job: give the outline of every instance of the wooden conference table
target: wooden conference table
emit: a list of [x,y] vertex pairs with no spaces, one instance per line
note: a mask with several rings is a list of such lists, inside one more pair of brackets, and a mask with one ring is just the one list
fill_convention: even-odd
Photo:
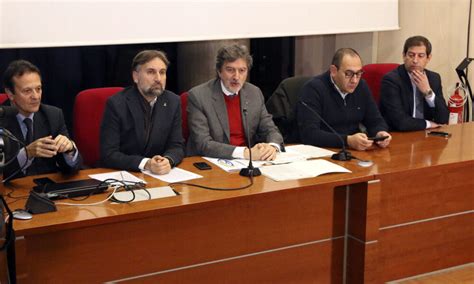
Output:
[[[282,182],[277,182],[262,176],[255,178],[253,186],[247,189],[221,192],[185,186],[175,186],[180,196],[126,204],[109,204],[78,207],[58,205],[58,212],[35,215],[30,221],[15,221],[18,280],[23,283],[78,283],[115,282],[170,283],[379,283],[473,262],[474,224],[473,202],[474,180],[474,123],[440,128],[453,134],[451,138],[426,136],[425,131],[406,133],[394,133],[390,148],[352,153],[360,158],[374,160],[374,166],[366,168],[358,166],[356,161],[338,162],[353,173],[330,174],[314,178]],[[216,187],[233,187],[246,185],[249,181],[235,173],[227,173],[214,166],[211,171],[198,171],[191,165],[202,158],[192,157],[184,160],[180,167],[205,176],[191,182]],[[32,177],[14,181],[2,190],[14,197],[27,196],[33,184]],[[88,174],[104,172],[106,169],[90,169],[65,179],[84,179]],[[12,208],[23,208],[26,199],[6,198]],[[145,179],[150,187],[167,185],[137,172],[138,177]],[[86,203],[102,200],[106,194],[89,197]],[[59,175],[47,175],[56,181],[66,178]]]

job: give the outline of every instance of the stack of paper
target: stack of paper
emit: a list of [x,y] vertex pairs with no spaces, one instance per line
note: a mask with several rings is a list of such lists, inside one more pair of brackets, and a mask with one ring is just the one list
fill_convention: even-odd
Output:
[[[308,145],[295,145],[286,147],[286,152],[277,153],[275,160],[271,161],[252,161],[254,167],[259,168],[263,166],[284,164],[291,163],[299,161],[303,161],[310,158],[318,158],[323,157],[330,156],[335,153],[332,151],[317,147]],[[220,159],[218,158],[202,157],[222,169],[228,172],[236,172],[248,167],[249,160],[243,159]]]

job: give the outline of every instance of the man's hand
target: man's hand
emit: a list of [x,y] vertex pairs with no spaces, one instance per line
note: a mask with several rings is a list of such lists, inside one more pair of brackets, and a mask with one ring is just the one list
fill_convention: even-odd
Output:
[[362,151],[367,149],[373,145],[373,141],[369,140],[365,133],[357,133],[352,135],[347,136],[347,143],[349,147],[353,149]]
[[58,153],[62,153],[70,151],[74,149],[74,145],[70,139],[69,141],[69,138],[63,135],[58,135],[54,140],[56,144]]
[[441,127],[443,125],[433,122],[434,121],[430,121],[430,125],[429,129],[432,129]]
[[379,131],[376,135],[376,137],[387,136],[389,137],[381,141],[377,141],[376,143],[379,147],[384,148],[386,148],[390,143],[390,142],[392,139],[391,135],[388,132],[384,131]]
[[159,155],[156,155],[150,159],[145,165],[145,169],[150,170],[152,173],[161,175],[169,173],[171,169],[171,166],[168,159],[163,157]]
[[34,141],[30,144],[25,147],[27,154],[27,155],[29,159],[39,157],[46,158],[50,158],[55,156],[58,152],[58,147],[56,141],[51,137],[53,136],[45,136],[47,137],[40,138]]
[[425,72],[422,72],[418,70],[414,70],[411,74],[412,74],[412,79],[415,84],[420,91],[426,96],[429,91],[430,90],[431,90],[427,76]]
[[[252,154],[252,160],[270,161],[275,159],[276,157],[277,149],[273,146],[267,143],[260,143],[255,145],[255,146],[251,148]],[[249,160],[249,150],[245,148],[244,153],[244,157]]]

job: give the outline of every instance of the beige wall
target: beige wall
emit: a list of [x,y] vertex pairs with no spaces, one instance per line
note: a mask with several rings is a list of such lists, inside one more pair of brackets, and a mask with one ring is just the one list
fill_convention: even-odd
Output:
[[[467,43],[467,29],[469,13],[469,0],[399,0],[399,19],[400,29],[396,31],[317,36],[300,37],[296,39],[295,75],[315,75],[327,69],[331,58],[335,50],[341,47],[353,47],[360,53],[364,64],[371,63],[402,63],[402,50],[405,39],[413,35],[420,34],[429,38],[433,46],[433,58],[427,67],[441,74],[443,82],[444,95],[448,97],[458,79],[454,69],[466,55]],[[474,63],[471,64],[470,81],[474,82]],[[471,30],[471,57],[474,57],[474,49],[472,41],[474,34]]]
[[404,41],[407,37],[419,34],[427,37],[431,41],[433,48],[432,59],[426,68],[440,73],[443,83],[443,90],[445,97],[449,96],[458,79],[455,69],[460,62],[466,57],[467,49],[467,36],[469,13],[469,0],[399,0],[400,31],[378,32],[378,45],[377,62],[401,62],[403,45]]

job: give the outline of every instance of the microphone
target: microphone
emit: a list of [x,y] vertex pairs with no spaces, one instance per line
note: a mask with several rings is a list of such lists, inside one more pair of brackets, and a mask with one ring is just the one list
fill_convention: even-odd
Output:
[[[21,149],[21,148],[25,146],[23,142],[18,139],[6,128],[0,127],[0,174],[4,173],[3,172],[3,168],[13,162]],[[6,161],[7,153],[10,149],[11,145],[9,142],[9,140],[16,142],[18,146],[16,152],[10,159]],[[11,174],[3,179],[2,183],[7,183],[19,173],[23,168],[26,164],[21,166],[15,171]],[[9,139],[5,140],[4,137]]]
[[239,174],[242,176],[251,177],[256,176],[260,176],[261,174],[260,170],[258,168],[254,168],[252,162],[252,156],[250,140],[248,127],[247,120],[247,107],[243,108],[244,120],[244,124],[246,131],[245,136],[246,134],[247,140],[247,146],[249,150],[249,164],[247,168],[242,168]]
[[306,103],[304,101],[300,101],[302,105],[303,105],[312,113],[316,115],[331,131],[334,134],[339,138],[342,144],[342,148],[339,152],[332,155],[330,159],[341,161],[350,161],[353,157],[350,152],[346,150],[345,142],[344,141],[338,132],[335,131],[321,116]]
[[16,107],[10,106],[0,106],[0,118],[6,118],[4,117],[14,116],[18,113],[18,109]]

